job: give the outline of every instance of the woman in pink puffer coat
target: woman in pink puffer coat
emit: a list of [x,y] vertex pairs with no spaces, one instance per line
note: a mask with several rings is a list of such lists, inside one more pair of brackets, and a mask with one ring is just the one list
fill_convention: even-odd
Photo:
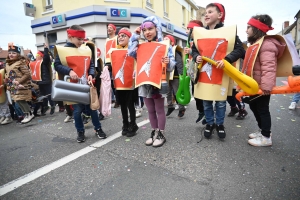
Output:
[[[249,135],[250,139],[248,141],[249,144],[255,146],[272,146],[271,131],[271,117],[269,109],[270,97],[270,93],[272,89],[276,84],[277,59],[281,57],[285,48],[285,44],[283,44],[274,38],[266,37],[263,41],[260,48],[254,64],[253,71],[253,77],[257,82],[259,84],[259,88],[263,91],[263,95],[252,101],[249,105],[256,119],[258,126],[260,130]],[[273,29],[271,26],[272,24],[272,18],[268,15],[256,15],[251,18],[248,23],[247,30],[248,41],[251,45],[253,44],[266,35],[266,32]]]

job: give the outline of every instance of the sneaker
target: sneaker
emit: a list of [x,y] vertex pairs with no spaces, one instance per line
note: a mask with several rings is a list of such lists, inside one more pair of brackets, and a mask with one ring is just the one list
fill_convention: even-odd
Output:
[[166,141],[166,139],[163,134],[162,131],[160,131],[159,129],[158,134],[152,145],[154,147],[159,147],[163,145]]
[[290,110],[295,110],[297,103],[295,102],[291,102],[290,106],[289,107]]
[[140,110],[136,110],[136,118],[143,116],[142,115],[142,111]]
[[205,127],[204,135],[207,139],[210,138],[213,132],[214,127],[214,123],[213,125],[206,124],[206,129]]
[[72,121],[73,117],[74,116],[70,116],[68,114],[67,116],[64,120],[65,123],[70,122]]
[[4,119],[1,123],[1,125],[9,124],[9,123],[13,122],[13,119],[10,117],[6,117],[5,120]]
[[199,112],[198,117],[196,121],[196,123],[202,122],[205,118],[204,119],[204,115],[205,117],[204,112]]
[[168,108],[166,115],[167,116],[168,116],[176,109],[173,107],[169,107],[171,108]]
[[53,115],[55,111],[55,106],[53,106],[52,108],[51,106],[50,115]]
[[4,115],[3,117],[0,118],[0,123],[2,123],[5,119]]
[[157,130],[152,130],[150,138],[148,139],[147,140],[145,143],[148,147],[149,146],[153,144],[153,143],[156,139],[158,135],[158,130],[156,131]]
[[77,142],[80,143],[85,142],[85,138],[84,131],[76,133],[78,134],[77,138]]
[[30,121],[34,118],[34,114],[27,114],[25,118],[20,122],[24,124],[25,123],[31,122]]
[[122,127],[122,132],[121,132],[123,136],[126,136],[128,132],[128,125],[124,125],[124,123]]
[[45,106],[44,108],[43,106],[43,109],[41,113],[41,115],[45,115],[45,113],[51,108],[49,106]]
[[103,139],[107,138],[106,134],[105,134],[101,128],[100,127],[97,131],[96,129],[96,133],[95,133],[98,138]]
[[249,138],[253,139],[254,138],[262,136],[261,131],[262,130],[257,130],[259,131],[254,132],[250,134],[249,133]]
[[134,137],[132,136],[136,135],[136,133],[139,128],[135,122],[134,123],[130,123],[130,125],[128,129],[128,131],[126,135],[128,137]]
[[240,111],[239,109],[239,113],[237,117],[235,118],[238,120],[242,120],[246,117],[248,113],[245,109],[241,109]]
[[83,114],[82,117],[83,124],[88,124],[91,118],[90,116],[87,116]]
[[180,118],[184,116],[186,109],[182,110],[180,110],[178,114],[179,119]]
[[231,107],[231,111],[229,112],[228,117],[232,117],[233,116],[240,111],[239,110],[237,107]]
[[272,141],[271,137],[268,138],[262,135],[263,136],[259,136],[255,138],[251,139],[248,140],[248,143],[253,146],[272,146]]
[[99,119],[100,121],[104,119],[104,117],[102,113],[100,111],[99,115]]
[[223,139],[227,136],[226,135],[225,129],[223,125],[217,125],[216,127],[218,136],[219,136],[219,138]]

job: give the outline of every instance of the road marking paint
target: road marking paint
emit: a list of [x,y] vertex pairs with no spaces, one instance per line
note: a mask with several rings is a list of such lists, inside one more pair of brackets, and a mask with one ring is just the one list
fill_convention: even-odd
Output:
[[[10,192],[25,184],[30,182],[54,170],[78,158],[93,151],[102,146],[120,137],[121,135],[121,131],[120,131],[105,139],[94,143],[80,150],[62,158],[56,161],[36,170],[32,172],[10,182],[4,185],[0,186],[0,196],[2,196],[9,192]],[[145,120],[137,124],[140,127],[150,122],[148,121],[150,120]]]

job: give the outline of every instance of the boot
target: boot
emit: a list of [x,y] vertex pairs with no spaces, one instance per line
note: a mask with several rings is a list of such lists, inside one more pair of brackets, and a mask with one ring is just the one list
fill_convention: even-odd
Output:
[[85,132],[83,131],[76,133],[78,134],[77,138],[77,142],[80,143],[85,142]]
[[231,111],[229,112],[228,117],[232,117],[233,116],[240,111],[239,110],[237,107],[231,107]]
[[158,135],[158,131],[160,130],[156,129],[158,130],[152,130],[150,137],[150,138],[144,143],[148,146],[152,145],[154,141],[157,137]]
[[132,136],[136,135],[136,133],[139,128],[136,123],[137,122],[130,122],[130,127],[129,125],[128,131],[126,135],[128,137],[134,137]]
[[52,106],[50,111],[50,115],[53,115],[55,111],[55,106]]
[[123,124],[122,129],[122,135],[125,136],[127,135],[128,131],[128,124]]
[[159,147],[163,145],[166,141],[166,138],[165,138],[163,133],[165,132],[163,130],[159,130],[158,133],[158,134],[152,145],[154,147]]
[[168,108],[166,115],[167,116],[168,116],[176,109],[173,107],[169,107],[171,108]]

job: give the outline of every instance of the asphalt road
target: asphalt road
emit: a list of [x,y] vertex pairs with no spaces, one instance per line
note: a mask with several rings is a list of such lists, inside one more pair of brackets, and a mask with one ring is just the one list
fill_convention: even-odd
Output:
[[[167,118],[166,133],[167,141],[163,147],[157,148],[145,146],[144,142],[150,135],[151,127],[147,120],[146,110],[143,111],[143,116],[137,121],[147,123],[141,126],[136,137],[126,138],[118,133],[122,126],[120,109],[112,109],[112,115],[101,122],[104,130],[110,136],[105,144],[95,137],[91,123],[86,126],[87,141],[79,145],[76,141],[76,133],[73,123],[64,123],[65,113],[57,113],[37,118],[25,125],[19,125],[15,123],[0,126],[0,199],[99,199],[154,199],[161,200],[182,199],[186,200],[213,199],[300,199],[300,107],[293,111],[288,110],[292,94],[287,95],[272,95],[271,100],[272,130],[273,147],[254,147],[247,144],[248,134],[258,129],[253,115],[247,106],[249,114],[245,119],[241,121],[231,117],[226,117],[225,122],[227,136],[224,141],[219,140],[216,132],[210,140],[204,138],[201,142],[197,143],[201,138],[202,127],[195,123],[197,113],[194,100],[189,104],[185,115],[182,119],[178,119],[176,110]],[[12,188],[10,192],[5,192],[11,183],[13,187],[15,183],[20,183],[20,187]],[[44,167],[51,166],[48,172]],[[226,112],[229,113],[229,105]]]

